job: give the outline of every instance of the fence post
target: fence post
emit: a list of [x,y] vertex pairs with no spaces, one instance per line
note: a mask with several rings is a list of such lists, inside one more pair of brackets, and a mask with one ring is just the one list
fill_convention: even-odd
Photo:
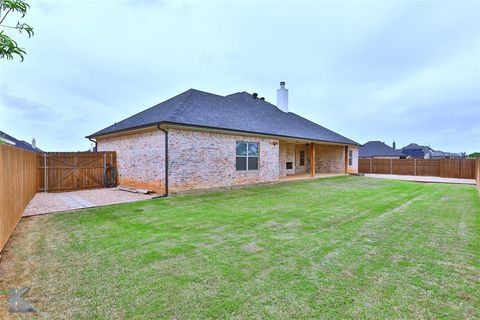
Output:
[[414,174],[416,177],[416,159],[414,159]]
[[102,182],[103,184],[105,180],[105,176],[106,160],[106,153],[104,150],[103,155],[103,163],[102,178]]
[[390,173],[392,176],[393,172],[393,159],[389,159],[391,160],[390,163],[391,161],[390,166],[390,170],[391,168]]
[[370,173],[372,173],[372,158],[370,158]]
[[47,160],[47,155],[48,154],[44,153],[44,188],[44,192],[48,192],[48,177]]

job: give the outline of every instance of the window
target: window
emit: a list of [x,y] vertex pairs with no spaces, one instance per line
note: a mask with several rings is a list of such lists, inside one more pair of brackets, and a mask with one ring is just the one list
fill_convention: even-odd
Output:
[[259,160],[258,152],[259,150],[259,143],[243,142],[236,142],[236,170],[239,171],[254,170],[258,170]]
[[351,166],[353,165],[353,150],[348,150],[348,165]]
[[306,151],[302,150],[300,152],[300,166],[305,166],[305,152]]
[[286,162],[286,169],[288,170],[293,169],[293,162]]

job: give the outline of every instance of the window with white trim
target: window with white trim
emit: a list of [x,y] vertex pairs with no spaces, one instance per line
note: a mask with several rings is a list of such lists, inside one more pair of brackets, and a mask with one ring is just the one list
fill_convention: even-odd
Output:
[[249,142],[237,141],[236,146],[236,170],[241,171],[258,170],[259,164],[259,144],[257,143]]
[[348,165],[351,166],[353,165],[353,150],[348,150]]

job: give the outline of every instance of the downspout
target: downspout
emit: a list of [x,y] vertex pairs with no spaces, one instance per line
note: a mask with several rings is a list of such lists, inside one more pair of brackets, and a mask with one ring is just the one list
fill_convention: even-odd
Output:
[[94,146],[95,151],[97,151],[97,141],[92,139],[93,138],[88,137],[89,140],[95,144],[95,148]]
[[158,130],[163,131],[165,134],[165,192],[164,197],[168,197],[169,196],[168,185],[169,185],[168,178],[169,174],[168,173],[168,131],[164,129],[161,128],[161,123],[158,123],[157,126]]

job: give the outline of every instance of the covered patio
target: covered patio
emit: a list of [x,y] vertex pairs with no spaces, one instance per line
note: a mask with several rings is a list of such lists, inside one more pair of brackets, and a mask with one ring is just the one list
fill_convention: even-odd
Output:
[[329,177],[347,174],[356,172],[354,162],[353,155],[358,149],[352,146],[328,143],[321,143],[310,141],[286,140],[280,140],[279,145],[279,177],[280,181],[304,180],[302,179]]

